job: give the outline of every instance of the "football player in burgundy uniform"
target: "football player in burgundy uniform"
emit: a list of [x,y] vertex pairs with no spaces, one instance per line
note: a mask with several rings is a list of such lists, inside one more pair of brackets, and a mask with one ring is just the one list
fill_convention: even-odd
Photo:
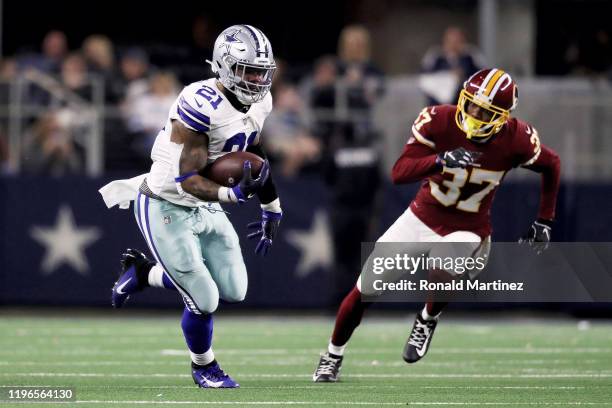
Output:
[[[413,243],[416,255],[424,249],[429,252],[435,242],[458,242],[465,246],[466,256],[488,254],[491,233],[490,210],[495,192],[509,170],[520,166],[542,174],[541,198],[538,217],[522,240],[536,247],[538,251],[544,249],[549,241],[560,177],[560,159],[555,152],[541,143],[536,129],[523,121],[510,117],[510,112],[516,108],[518,100],[517,86],[509,74],[500,69],[485,69],[476,73],[464,83],[457,105],[441,105],[424,108],[413,125],[411,135],[400,157],[392,169],[392,179],[395,184],[422,182],[421,187],[409,207],[377,241]],[[345,348],[354,330],[359,324],[368,302],[362,301],[362,292],[369,295],[359,279],[354,289],[345,297],[338,311],[334,330],[326,353],[322,356],[313,377],[316,382],[337,382]],[[403,359],[409,363],[417,362],[426,354],[440,314],[446,303],[431,299],[416,317],[412,331],[403,352]],[[440,280],[453,279],[449,271],[430,271],[430,277],[444,275]]]

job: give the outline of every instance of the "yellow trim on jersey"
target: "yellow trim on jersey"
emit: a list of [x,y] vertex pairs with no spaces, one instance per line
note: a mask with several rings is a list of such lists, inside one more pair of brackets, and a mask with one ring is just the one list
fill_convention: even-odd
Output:
[[416,140],[422,144],[423,144],[433,149],[435,149],[435,143],[427,139],[416,130],[414,126],[413,125],[412,130],[413,134]]

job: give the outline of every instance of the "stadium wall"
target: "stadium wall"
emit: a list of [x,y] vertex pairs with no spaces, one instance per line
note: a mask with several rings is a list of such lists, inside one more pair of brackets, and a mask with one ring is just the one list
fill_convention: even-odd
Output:
[[[2,264],[0,275],[0,304],[8,305],[93,306],[109,306],[111,286],[119,270],[119,256],[126,247],[145,249],[145,243],[138,230],[131,210],[107,209],[96,190],[111,179],[18,177],[0,179],[0,214],[3,233],[0,242],[0,257]],[[250,279],[247,300],[239,307],[254,308],[315,308],[332,306],[334,302],[334,279],[330,244],[328,211],[330,200],[326,186],[315,176],[289,180],[278,179],[285,212],[281,233],[270,256],[264,260],[253,255],[254,244],[245,240],[247,223],[259,218],[258,206],[254,204],[228,207],[231,219],[240,237]],[[601,211],[601,203],[612,202],[612,186],[573,182],[564,184],[559,197],[558,214],[553,237],[557,241],[612,241],[612,214]],[[509,182],[501,187],[497,194],[493,213],[494,239],[498,241],[515,241],[528,227],[536,215],[540,186],[534,182]],[[386,185],[378,229],[382,232],[402,212],[416,191],[417,185],[402,187]],[[135,306],[178,307],[179,300],[175,293],[152,289],[139,296]],[[355,256],[359,256],[359,248],[355,248]]]

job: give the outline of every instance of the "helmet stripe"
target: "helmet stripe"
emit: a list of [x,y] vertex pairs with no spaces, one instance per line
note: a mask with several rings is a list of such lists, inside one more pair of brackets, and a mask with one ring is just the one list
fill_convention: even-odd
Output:
[[[257,29],[249,25],[244,25],[244,26],[249,32],[253,38],[256,44],[256,48],[258,55],[261,51],[261,47],[260,38],[257,32]],[[262,41],[263,43],[263,38]]]
[[[482,82],[477,92],[475,93],[482,94],[485,90],[486,86],[491,78],[497,71],[497,69],[491,69]],[[479,72],[473,75],[476,76]]]
[[495,73],[486,86],[484,94],[488,97],[491,95],[491,91],[492,91],[495,85],[505,72],[502,70],[496,70],[496,72]]
[[500,87],[503,85],[506,87],[511,84],[511,78],[509,74],[505,73],[504,74],[499,80],[498,80],[491,93],[491,98],[494,98]]

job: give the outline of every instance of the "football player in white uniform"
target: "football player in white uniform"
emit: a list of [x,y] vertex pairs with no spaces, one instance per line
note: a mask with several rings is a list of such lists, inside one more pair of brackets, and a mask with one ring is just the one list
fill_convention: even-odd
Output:
[[[262,220],[248,226],[257,228],[248,238],[259,238],[256,253],[265,255],[271,246],[282,216],[280,203],[260,141],[260,134],[264,121],[272,109],[272,98],[269,92],[276,67],[270,42],[260,29],[247,25],[235,25],[224,30],[215,42],[211,65],[216,77],[191,84],[185,87],[171,108],[167,122],[157,137],[151,153],[153,163],[149,173],[129,180],[116,181],[102,188],[101,192],[108,206],[133,200],[136,220],[156,262],[149,261],[141,252],[129,248],[122,258],[122,272],[112,291],[113,307],[121,307],[130,295],[150,286],[178,290],[184,299],[185,307],[182,320],[182,329],[192,358],[192,375],[195,383],[202,388],[233,388],[239,385],[220,369],[212,350],[212,315],[221,299],[228,302],[239,302],[244,299],[247,288],[247,275],[236,232],[218,203],[242,203],[256,194],[261,202]],[[243,178],[234,188],[223,187],[202,176],[197,172],[227,153],[247,150],[265,159],[258,178],[252,179],[249,161],[245,162]]]

